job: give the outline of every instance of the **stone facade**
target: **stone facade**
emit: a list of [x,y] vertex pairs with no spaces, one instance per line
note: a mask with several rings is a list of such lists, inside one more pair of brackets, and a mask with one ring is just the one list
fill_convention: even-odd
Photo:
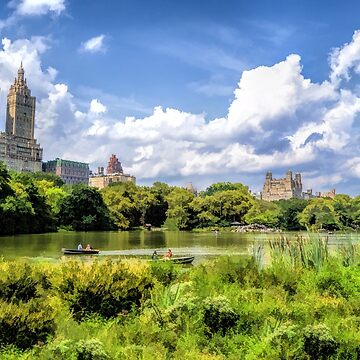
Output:
[[136,178],[133,176],[126,174],[110,174],[108,175],[96,175],[89,178],[89,186],[95,187],[99,189],[100,189],[104,188],[113,183],[123,182],[121,183],[131,182],[136,183]]
[[36,98],[31,96],[31,92],[27,85],[27,82],[24,76],[24,70],[21,63],[18,71],[18,75],[10,89],[7,98],[7,107],[5,132],[0,132],[0,161],[3,161],[9,169],[24,172],[36,172],[42,170],[42,160],[43,150],[37,142],[34,136],[35,120],[35,108]]
[[98,167],[98,172],[89,178],[89,185],[96,188],[100,189],[104,188],[113,183],[124,182],[122,183],[131,182],[136,183],[136,178],[128,174],[124,174],[120,161],[117,158],[115,154],[112,154],[109,160],[107,168],[107,173],[105,176],[103,167]]
[[88,185],[89,181],[89,164],[80,162],[67,160],[56,158],[57,159],[43,163],[43,172],[53,173],[57,175],[67,184],[84,184]]
[[318,193],[318,197],[326,198],[330,198],[333,199],[336,195],[336,189],[331,189],[330,191],[326,192],[320,192]]
[[278,179],[274,179],[271,172],[267,173],[261,196],[262,200],[271,201],[285,199],[298,198],[302,198],[302,190],[301,173],[296,173],[294,179],[292,175],[292,171],[288,171],[285,178]]

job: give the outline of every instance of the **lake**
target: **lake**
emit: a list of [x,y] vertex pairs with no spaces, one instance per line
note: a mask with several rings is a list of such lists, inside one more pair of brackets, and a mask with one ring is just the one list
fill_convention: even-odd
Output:
[[0,237],[0,255],[6,259],[10,259],[22,257],[31,258],[47,258],[51,260],[60,259],[62,255],[61,248],[76,248],[80,242],[85,247],[89,242],[93,247],[101,250],[99,257],[109,256],[114,257],[140,256],[151,255],[154,249],[165,252],[170,247],[175,255],[182,255],[193,254],[198,259],[223,255],[237,255],[251,253],[253,244],[262,244],[267,245],[268,239],[284,236],[292,238],[298,235],[317,237],[328,237],[330,246],[345,244],[349,241],[356,243],[360,241],[360,234],[352,233],[319,234],[301,233],[244,233],[220,232],[218,236],[211,232],[195,233],[191,232],[161,231],[142,231],[120,232],[115,231],[111,232],[64,232],[40,234],[22,235]]

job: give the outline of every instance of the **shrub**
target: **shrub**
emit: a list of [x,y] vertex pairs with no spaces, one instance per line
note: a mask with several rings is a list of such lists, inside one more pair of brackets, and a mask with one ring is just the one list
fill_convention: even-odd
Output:
[[339,345],[334,339],[331,335],[328,327],[322,324],[312,325],[306,327],[304,331],[304,351],[309,355],[310,359],[319,360],[323,359],[327,359],[331,356],[335,354]]
[[1,312],[0,313],[0,346],[13,345],[21,349],[27,349],[40,342],[45,343],[49,335],[53,335],[55,330],[55,325],[53,317],[53,310],[46,302],[35,299],[25,303],[13,304],[0,301]]
[[83,340],[79,341],[76,348],[77,358],[79,360],[105,360],[109,359],[109,357],[105,350],[103,349],[103,345],[99,340],[95,339],[91,339],[87,340]]
[[33,298],[41,296],[40,295],[41,288],[46,288],[50,285],[46,277],[46,276],[35,271],[32,267],[25,263],[19,262],[1,263],[0,280],[0,298],[6,301],[14,302],[23,301],[28,301]]
[[218,296],[218,297],[206,299],[204,303],[204,322],[208,329],[211,335],[215,333],[220,332],[223,336],[228,331],[235,326],[240,316],[231,308],[228,299],[223,296]]
[[62,294],[63,298],[69,302],[71,310],[75,319],[79,321],[92,314],[97,314],[105,318],[109,318],[117,316],[120,312],[129,312],[134,308],[140,306],[141,301],[153,284],[147,273],[136,274],[135,272],[130,271],[125,263],[107,261],[106,263],[94,262],[91,266],[77,263],[63,264],[63,276],[59,289]]
[[155,261],[151,263],[150,272],[151,270],[151,275],[161,283],[165,285],[168,285],[177,279],[180,272],[180,268],[172,262],[166,261]]
[[253,256],[243,256],[237,257],[234,256],[230,257],[224,257],[219,260],[216,265],[217,270],[220,274],[221,280],[228,283],[237,283],[243,285],[247,284],[252,285],[257,284],[259,272],[258,271],[258,265],[255,260]]

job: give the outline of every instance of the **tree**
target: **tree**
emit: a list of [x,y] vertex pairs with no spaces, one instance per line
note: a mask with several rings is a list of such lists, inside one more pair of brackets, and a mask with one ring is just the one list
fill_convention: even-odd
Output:
[[217,204],[216,200],[214,196],[205,196],[203,197],[195,197],[190,205],[196,217],[197,222],[196,225],[198,227],[207,227],[216,225],[219,223],[220,219],[218,216],[214,215],[216,212]]
[[282,229],[287,230],[294,231],[301,230],[305,229],[304,225],[300,224],[298,215],[302,212],[307,205],[309,201],[302,199],[293,198],[286,200],[280,200],[273,203],[278,205],[281,210],[279,217],[279,225]]
[[70,195],[62,199],[59,207],[60,209],[58,218],[60,226],[61,225],[71,226],[74,230],[110,230],[114,228],[114,225],[110,217],[109,211],[101,195],[97,189],[85,186],[76,186]]
[[[356,214],[357,202],[356,200],[352,201],[351,197],[347,195],[343,194],[339,194],[334,197],[333,201],[333,205],[334,209],[339,217],[339,219],[342,225],[346,227],[349,227],[353,226],[353,222],[354,218],[353,215]],[[360,209],[360,207],[357,208]]]
[[209,196],[213,195],[218,192],[221,192],[231,190],[240,190],[244,192],[248,192],[248,187],[240,183],[223,182],[219,182],[211,185],[204,191],[200,193],[200,196]]
[[168,204],[166,200],[166,196],[171,192],[170,186],[164,183],[160,182],[155,182],[152,187],[146,189],[153,195],[152,200],[148,204],[145,211],[145,223],[148,223],[154,226],[159,227],[163,225],[167,217],[166,213],[168,209]]
[[192,214],[190,204],[195,197],[193,193],[186,189],[178,187],[174,187],[172,190],[165,198],[168,204],[168,210],[166,211],[167,219],[174,223],[178,229],[183,230],[191,228]]
[[246,187],[242,187],[237,190],[229,190],[217,192],[214,195],[214,205],[216,208],[214,215],[218,216],[220,219],[225,221],[229,223],[235,221],[242,222],[244,216],[248,211],[252,207],[254,200],[248,191]]
[[60,210],[60,204],[63,199],[67,196],[69,195],[64,189],[54,186],[54,182],[47,180],[43,179],[41,180],[37,180],[35,183],[37,186],[41,195],[45,197],[46,201],[46,203],[50,206],[52,211],[54,215],[58,214]]
[[4,199],[8,196],[13,194],[14,193],[10,185],[10,176],[7,170],[5,165],[0,160],[0,201]]
[[256,200],[253,205],[244,217],[245,221],[249,224],[259,224],[273,227],[278,226],[279,219],[281,212],[280,207],[275,203],[262,200]]
[[[101,193],[105,203],[107,206],[110,212],[114,222],[117,227],[124,230],[141,225],[141,218],[145,209],[141,208],[145,201],[144,198],[141,199],[139,188],[135,184],[128,182],[130,183],[116,183],[101,190]],[[146,197],[144,193],[144,197]]]
[[332,230],[341,228],[341,223],[338,215],[335,211],[333,204],[333,200],[324,198],[315,198],[311,199],[309,203],[299,215],[299,220],[300,224],[304,226],[309,230],[319,230],[321,229]]

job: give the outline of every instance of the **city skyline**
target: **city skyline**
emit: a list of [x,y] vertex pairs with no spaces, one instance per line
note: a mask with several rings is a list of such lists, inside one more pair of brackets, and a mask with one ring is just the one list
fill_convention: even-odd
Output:
[[37,101],[35,136],[44,148],[44,161],[57,157],[86,162],[95,170],[112,153],[117,153],[126,171],[136,176],[139,184],[149,184],[157,180],[179,185],[192,182],[199,190],[217,181],[241,181],[255,191],[261,190],[264,173],[269,170],[279,175],[291,168],[304,174],[304,186],[324,191],[336,186],[338,193],[344,192],[354,195],[360,193],[360,154],[358,145],[360,101],[359,81],[360,63],[360,24],[356,17],[360,5],[353,1],[343,4],[340,12],[336,1],[319,1],[315,6],[309,1],[288,3],[281,1],[272,2],[271,6],[264,1],[253,4],[249,1],[207,2],[206,6],[189,1],[173,4],[163,1],[115,1],[83,3],[67,0],[12,0],[0,5],[0,32],[2,43],[0,54],[0,131],[5,130],[6,95],[22,60],[29,84]]

